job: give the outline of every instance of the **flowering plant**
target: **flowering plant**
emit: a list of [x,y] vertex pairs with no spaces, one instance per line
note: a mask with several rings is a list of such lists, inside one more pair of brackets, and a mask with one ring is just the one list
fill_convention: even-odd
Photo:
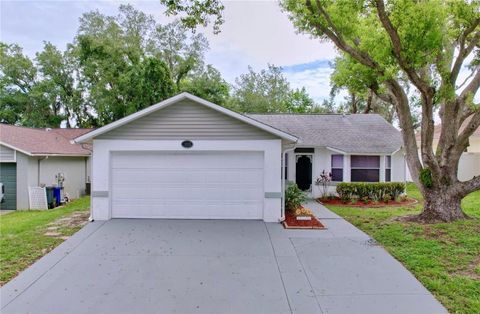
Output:
[[324,198],[328,196],[328,186],[329,184],[332,180],[332,174],[329,172],[325,170],[323,170],[320,175],[316,180],[315,183],[316,185],[320,185],[322,188],[322,198]]
[[313,216],[313,213],[308,209],[304,207],[298,207],[295,211],[295,216]]

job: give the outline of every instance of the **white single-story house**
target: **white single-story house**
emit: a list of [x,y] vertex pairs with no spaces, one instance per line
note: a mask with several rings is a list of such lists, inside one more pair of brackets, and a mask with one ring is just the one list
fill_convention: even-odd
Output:
[[[399,181],[404,179],[405,168],[399,132],[378,115],[242,115],[187,93],[183,93],[78,137],[75,142],[93,145],[92,164],[92,219],[103,220],[114,218],[175,218],[198,219],[259,219],[271,222],[281,220],[284,215],[282,203],[285,171],[289,180],[295,180],[305,190],[317,195],[312,182],[322,169],[332,170],[339,181],[363,180],[368,181]],[[313,128],[311,138],[325,138],[312,141],[306,137],[307,131]],[[283,163],[285,154],[289,160]]]
[[296,136],[299,140],[294,147],[286,151],[285,162],[286,170],[285,177],[287,181],[294,182],[311,197],[317,198],[323,195],[322,186],[315,183],[323,171],[331,174],[332,180],[329,184],[328,193],[333,194],[337,183],[342,182],[405,182],[406,176],[406,165],[400,132],[378,114],[255,114],[250,117]]
[[69,198],[73,199],[85,194],[86,184],[89,180],[90,172],[90,161],[91,147],[74,143],[73,139],[92,130],[90,129],[45,129],[29,128],[10,125],[0,124],[0,181],[4,186],[4,200],[0,205],[0,209],[30,209],[29,198],[29,187],[37,187],[43,185],[52,186],[58,183],[57,177],[59,173],[64,179],[64,191]]

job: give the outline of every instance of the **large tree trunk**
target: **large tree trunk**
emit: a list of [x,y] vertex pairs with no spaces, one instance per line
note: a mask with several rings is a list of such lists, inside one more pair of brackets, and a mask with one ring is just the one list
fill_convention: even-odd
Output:
[[435,222],[451,222],[460,219],[469,218],[463,211],[461,207],[461,199],[464,197],[460,195],[451,188],[449,189],[444,187],[436,189],[423,189],[424,202],[423,211],[418,215],[406,218],[411,221],[426,222],[430,223]]

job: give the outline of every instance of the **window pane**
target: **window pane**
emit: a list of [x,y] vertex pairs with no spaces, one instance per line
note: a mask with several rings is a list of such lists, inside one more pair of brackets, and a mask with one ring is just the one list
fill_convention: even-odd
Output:
[[331,155],[331,168],[343,168],[343,155]]
[[386,182],[390,182],[391,180],[391,169],[386,169],[385,172],[385,180]]
[[391,168],[391,156],[386,156],[386,168]]
[[351,167],[354,168],[379,168],[380,166],[380,156],[368,156],[355,155],[351,156]]
[[288,178],[288,153],[285,154],[285,159],[284,163],[285,167],[284,173],[285,171],[284,176],[285,178],[283,179],[287,180]]
[[351,181],[354,182],[379,182],[379,170],[377,169],[352,169],[351,172]]
[[332,172],[332,181],[339,182],[343,182],[343,169],[332,169],[331,174]]

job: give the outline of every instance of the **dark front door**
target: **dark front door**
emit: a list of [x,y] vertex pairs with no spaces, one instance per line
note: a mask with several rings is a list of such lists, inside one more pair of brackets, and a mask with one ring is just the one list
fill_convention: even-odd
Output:
[[299,188],[304,191],[310,190],[312,182],[312,163],[311,156],[303,155],[297,157],[296,168],[296,182]]

